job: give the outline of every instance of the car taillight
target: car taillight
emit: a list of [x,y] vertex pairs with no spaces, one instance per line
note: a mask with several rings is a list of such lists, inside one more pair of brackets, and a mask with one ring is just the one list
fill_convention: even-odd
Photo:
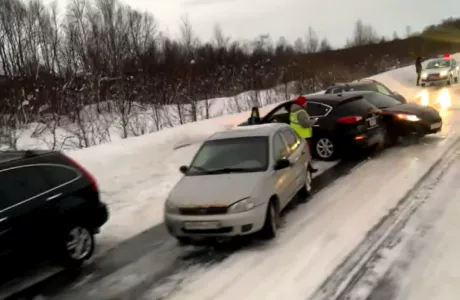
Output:
[[360,116],[346,116],[346,117],[339,118],[337,122],[344,124],[353,124],[358,122],[362,120],[363,118]]
[[91,187],[94,192],[98,192],[98,186],[97,182],[95,178],[92,174],[76,161],[73,159],[67,156],[66,155],[67,160],[75,167],[80,171],[81,171],[86,178],[90,181]]

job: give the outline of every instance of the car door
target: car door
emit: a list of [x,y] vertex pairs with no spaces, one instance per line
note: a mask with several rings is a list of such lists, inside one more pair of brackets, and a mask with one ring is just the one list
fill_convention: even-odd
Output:
[[35,165],[23,165],[5,169],[0,172],[1,178],[0,196],[3,202],[6,198],[7,203],[1,212],[5,223],[8,227],[7,235],[2,237],[11,242],[10,246],[14,252],[21,251],[27,251],[27,247],[34,247],[34,254],[43,249],[44,237],[46,235],[42,230],[47,219],[39,216],[40,209],[45,205],[49,187],[47,183]]
[[263,119],[262,123],[284,123],[288,124],[290,123],[289,114],[290,116],[289,109],[290,105],[287,103],[284,105],[280,106],[276,108],[272,111],[265,117]]
[[[276,193],[280,199],[281,208],[284,208],[287,203],[289,202],[291,193],[290,188],[290,184],[293,179],[293,173],[291,172],[291,168],[287,168],[283,169],[274,171],[274,184]],[[273,159],[275,162],[281,159],[289,159],[290,154],[287,145],[280,132],[275,134],[273,139],[272,146],[272,151]]]
[[452,59],[451,61],[451,65],[454,71],[455,76],[454,74],[454,76],[458,78],[459,74],[459,66],[458,68],[457,63],[455,59]]
[[321,131],[328,130],[327,126],[328,127],[326,122],[324,122],[324,119],[329,113],[332,109],[333,108],[329,106],[318,102],[310,101],[309,101],[307,105],[307,111],[310,116],[310,118],[315,119],[317,120],[315,125],[313,125],[313,137],[321,135]]
[[290,169],[291,173],[289,177],[292,183],[289,186],[290,192],[289,201],[305,183],[305,157],[305,149],[304,145],[300,139],[298,139],[296,135],[291,128],[287,128],[282,131],[282,135],[287,145],[289,152],[289,159],[292,165]]

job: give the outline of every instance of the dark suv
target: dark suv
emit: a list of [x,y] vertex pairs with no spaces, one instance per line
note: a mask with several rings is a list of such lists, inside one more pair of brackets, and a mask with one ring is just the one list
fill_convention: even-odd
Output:
[[0,262],[2,266],[11,262],[23,261],[32,258],[50,258],[59,262],[68,267],[77,267],[92,256],[94,248],[94,234],[98,233],[101,226],[108,221],[108,211],[106,205],[100,201],[98,187],[94,177],[75,161],[59,152],[51,151],[14,151],[12,152],[0,152]]

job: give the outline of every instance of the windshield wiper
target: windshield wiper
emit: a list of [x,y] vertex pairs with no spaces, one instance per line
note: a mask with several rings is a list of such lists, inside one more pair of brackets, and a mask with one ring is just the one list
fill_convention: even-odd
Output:
[[254,169],[246,168],[237,168],[227,167],[225,168],[209,170],[208,170],[207,174],[222,174],[231,173],[235,173],[251,171]]

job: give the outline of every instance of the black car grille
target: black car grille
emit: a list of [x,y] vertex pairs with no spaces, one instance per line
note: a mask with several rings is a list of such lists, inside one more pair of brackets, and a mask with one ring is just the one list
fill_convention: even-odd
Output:
[[179,211],[181,215],[209,215],[226,214],[228,209],[228,207],[195,207],[191,208],[180,208]]

